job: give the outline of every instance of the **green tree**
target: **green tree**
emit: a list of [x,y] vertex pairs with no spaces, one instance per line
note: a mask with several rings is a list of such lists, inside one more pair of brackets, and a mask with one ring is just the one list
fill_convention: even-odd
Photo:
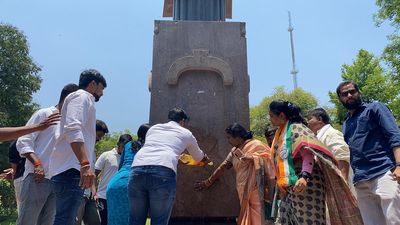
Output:
[[[386,63],[389,68],[390,75],[392,79],[393,85],[395,85],[397,90],[400,90],[400,37],[399,33],[400,23],[400,0],[377,0],[376,3],[379,8],[377,13],[375,15],[375,21],[378,26],[385,21],[389,21],[391,25],[395,28],[394,33],[388,36],[389,43],[384,49],[382,56],[383,61]],[[396,96],[397,97],[390,102],[389,106],[392,110],[398,124],[400,125],[400,99]],[[394,92],[397,94],[399,92]]]
[[395,81],[398,86],[400,83],[400,36],[397,34],[388,35],[389,43],[384,49],[382,56],[382,58],[384,61],[388,66],[394,81]]
[[254,133],[257,138],[263,139],[264,134],[264,130],[269,123],[270,123],[269,119],[268,110],[269,104],[274,100],[283,100],[292,102],[298,105],[301,109],[304,117],[311,110],[315,108],[318,104],[317,98],[310,93],[306,92],[300,88],[298,88],[288,93],[283,87],[278,87],[274,89],[273,94],[264,98],[259,105],[250,108],[250,128]]
[[105,136],[103,139],[96,143],[95,148],[96,156],[99,157],[102,152],[108,151],[112,149],[117,146],[117,141],[118,143],[119,137],[123,134],[129,134],[134,138],[132,139],[136,139],[136,135],[134,135],[128,130],[126,130],[122,132],[114,132]]
[[[29,47],[26,38],[23,33],[13,26],[2,24],[0,22],[0,126],[17,126],[24,125],[31,115],[38,107],[38,105],[32,102],[32,94],[40,89],[41,79],[39,76],[40,68],[33,61],[29,54]],[[2,143],[0,147],[0,169],[3,169],[9,166],[8,161],[8,143]]]
[[379,8],[378,12],[375,15],[375,20],[377,25],[381,24],[386,20],[390,21],[393,27],[399,28],[400,20],[400,14],[399,16],[400,8],[400,1],[398,0],[376,0],[376,4]]
[[[397,97],[400,92],[393,81],[393,77],[389,74],[385,74],[384,70],[380,64],[379,59],[372,54],[365,50],[361,49],[358,53],[356,59],[350,64],[346,64],[342,65],[341,74],[342,80],[346,81],[350,80],[355,82],[359,86],[363,100],[367,102],[376,101],[383,102],[393,109],[398,103]],[[336,109],[336,113],[335,122],[342,123],[346,115],[347,111],[340,102],[335,91],[329,93],[330,98]],[[397,114],[397,119],[400,114]]]
[[32,102],[32,94],[40,89],[41,79],[39,75],[40,67],[35,64],[29,54],[29,47],[26,38],[23,33],[16,28],[10,25],[0,24],[0,126],[15,126],[24,125],[36,108],[37,109],[38,105]]

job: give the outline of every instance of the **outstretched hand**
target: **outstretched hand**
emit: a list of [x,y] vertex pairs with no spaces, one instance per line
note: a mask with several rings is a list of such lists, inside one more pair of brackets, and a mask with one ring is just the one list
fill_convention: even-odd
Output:
[[43,121],[37,125],[37,129],[39,130],[43,130],[48,128],[49,126],[56,125],[58,121],[60,121],[61,116],[59,112],[52,114]]
[[194,188],[196,191],[200,191],[207,190],[212,184],[209,180],[209,179],[201,181],[196,181],[195,186],[194,184]]
[[202,160],[200,161],[204,163],[204,165],[206,165],[211,162],[211,160],[206,153],[205,155],[204,153],[204,156]]
[[11,168],[9,168],[2,171],[4,172],[0,174],[0,178],[8,180],[13,180],[14,178],[14,170]]

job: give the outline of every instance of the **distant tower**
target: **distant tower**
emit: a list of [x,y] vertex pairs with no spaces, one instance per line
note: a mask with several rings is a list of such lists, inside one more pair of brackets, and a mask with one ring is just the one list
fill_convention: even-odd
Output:
[[297,76],[298,70],[296,69],[295,58],[294,46],[293,37],[293,32],[291,32],[295,29],[292,27],[291,20],[291,15],[289,10],[288,12],[289,22],[289,26],[288,30],[290,34],[291,51],[292,63],[292,68],[291,73],[293,77],[294,89],[296,89],[298,87],[297,82]]

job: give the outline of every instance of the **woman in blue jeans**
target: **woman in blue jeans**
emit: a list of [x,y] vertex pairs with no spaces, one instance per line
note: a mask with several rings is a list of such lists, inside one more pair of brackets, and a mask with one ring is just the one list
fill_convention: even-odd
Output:
[[169,122],[152,126],[149,130],[146,136],[146,141],[143,147],[135,156],[132,166],[132,171],[129,179],[128,190],[130,215],[129,220],[129,225],[144,225],[149,211],[152,225],[167,225],[169,220],[175,198],[176,188],[176,173],[178,160],[181,154],[186,148],[196,161],[210,162],[208,158],[199,147],[195,138],[189,130],[185,128],[188,118],[184,110],[177,108],[170,110],[168,116]]
[[131,171],[131,165],[136,154],[143,145],[145,141],[146,134],[151,125],[148,124],[142,124],[139,128],[137,132],[138,140],[129,142],[125,145],[122,153],[119,167],[119,171],[115,174],[108,184],[106,196],[107,196],[108,212],[108,225],[121,225],[128,224],[129,218],[128,192],[127,194],[129,176]]

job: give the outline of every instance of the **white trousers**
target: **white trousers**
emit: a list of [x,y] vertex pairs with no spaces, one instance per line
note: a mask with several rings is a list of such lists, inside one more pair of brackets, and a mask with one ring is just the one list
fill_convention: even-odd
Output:
[[387,173],[379,177],[372,180],[364,181],[359,182],[355,184],[355,189],[357,194],[357,198],[359,206],[363,221],[365,225],[400,225],[400,185],[394,179],[390,170]]

